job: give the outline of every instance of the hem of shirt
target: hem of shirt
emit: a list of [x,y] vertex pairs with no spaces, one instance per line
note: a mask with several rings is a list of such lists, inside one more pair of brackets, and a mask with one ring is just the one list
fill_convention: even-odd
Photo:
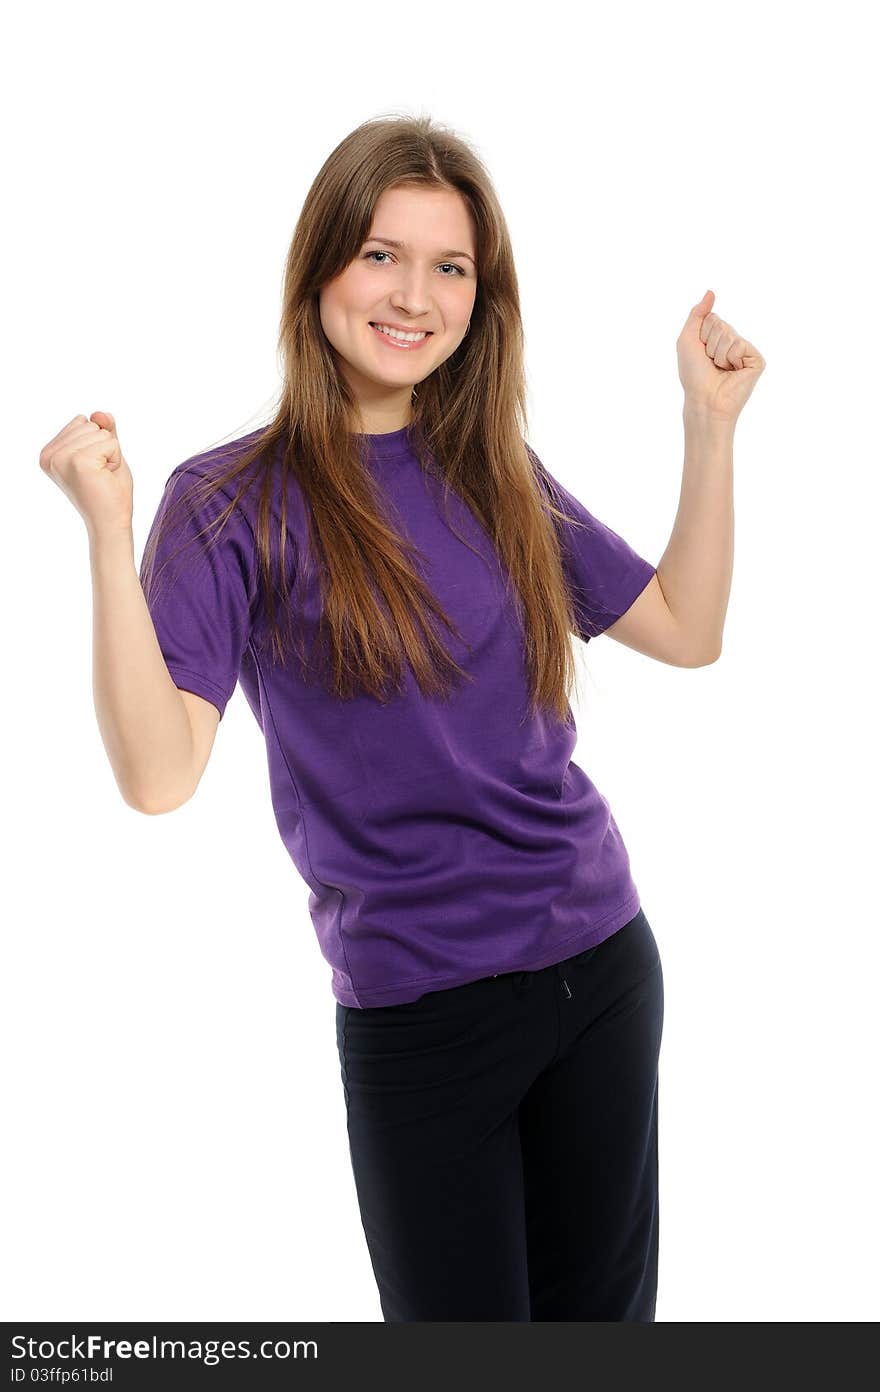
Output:
[[592,632],[587,628],[587,639],[601,636],[622,617],[626,614],[647,587],[657,572],[658,567],[641,557],[639,566],[632,574],[632,591],[628,587],[624,592],[626,597],[620,610],[612,614],[604,614],[600,628],[595,625],[596,631]]
[[[365,1008],[371,1005],[391,1005],[411,1002],[420,995],[430,991],[450,989],[490,977],[521,971],[537,971],[565,960],[603,942],[635,917],[641,909],[640,893],[637,888],[629,897],[597,925],[593,925],[586,933],[582,931],[556,944],[550,951],[502,968],[496,973],[482,972],[477,976],[470,974],[447,977],[430,977],[386,987],[363,989],[356,992],[345,987],[333,985],[333,995],[341,1005],[356,1008]],[[415,988],[416,998],[410,994]]]
[[222,719],[228,699],[223,691],[210,680],[173,662],[166,662],[169,673],[177,686],[200,696],[209,701],[217,707]]

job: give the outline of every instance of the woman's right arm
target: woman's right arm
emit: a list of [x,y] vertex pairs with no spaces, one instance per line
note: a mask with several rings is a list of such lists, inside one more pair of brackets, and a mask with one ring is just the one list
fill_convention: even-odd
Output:
[[133,479],[119,444],[113,415],[96,411],[91,418],[76,416],[40,452],[40,466],[73,503],[85,523],[89,541],[93,590],[93,689],[96,714],[101,736],[122,796],[131,808],[150,814],[172,811],[193,796],[206,762],[217,721],[201,714],[195,729],[185,700],[168,671],[135,564],[132,527]]
[[[169,675],[135,564],[132,530],[89,534],[93,598],[93,689],[95,709],[101,736],[122,796],[131,808],[151,815],[173,810],[192,798],[205,764],[196,767],[194,730],[183,695]],[[211,706],[214,730],[220,716]]]

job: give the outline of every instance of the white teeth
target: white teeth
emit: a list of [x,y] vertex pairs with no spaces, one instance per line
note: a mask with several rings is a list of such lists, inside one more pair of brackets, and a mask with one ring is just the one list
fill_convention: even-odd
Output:
[[414,333],[405,333],[380,324],[373,325],[377,330],[397,339],[412,342],[419,341],[427,336],[425,331]]

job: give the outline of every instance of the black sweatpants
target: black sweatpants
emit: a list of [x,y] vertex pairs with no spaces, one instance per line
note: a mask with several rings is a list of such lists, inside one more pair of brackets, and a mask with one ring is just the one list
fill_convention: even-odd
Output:
[[644,911],[597,946],[542,970],[499,974],[392,1006],[357,1008],[336,1003],[336,1026],[351,1159],[360,1212],[385,1321],[655,1321],[658,1260],[658,1064],[663,1021],[663,979],[658,947]]

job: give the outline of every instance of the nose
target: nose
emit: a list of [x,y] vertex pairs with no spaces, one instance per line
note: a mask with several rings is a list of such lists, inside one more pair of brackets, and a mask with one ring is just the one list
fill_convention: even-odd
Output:
[[408,323],[412,323],[414,327],[418,327],[420,320],[424,318],[427,322],[431,322],[429,317],[430,311],[426,303],[417,301],[414,297],[398,296],[391,302],[396,315]]
[[391,303],[411,320],[428,313],[430,309],[430,295],[427,289],[427,273],[414,268],[407,272],[402,269]]

